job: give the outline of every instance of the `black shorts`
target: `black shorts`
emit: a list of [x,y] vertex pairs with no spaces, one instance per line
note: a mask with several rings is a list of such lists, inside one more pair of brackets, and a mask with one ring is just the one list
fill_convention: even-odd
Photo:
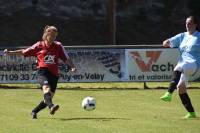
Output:
[[54,92],[55,93],[57,86],[58,80],[58,76],[53,75],[48,69],[49,68],[39,68],[37,78],[39,85],[40,83],[41,89],[43,85],[49,85],[50,87],[51,92]]

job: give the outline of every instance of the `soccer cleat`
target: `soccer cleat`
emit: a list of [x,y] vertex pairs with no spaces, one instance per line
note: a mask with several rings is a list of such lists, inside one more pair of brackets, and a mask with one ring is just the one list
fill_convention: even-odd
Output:
[[32,119],[37,119],[37,113],[33,112],[31,112]]
[[166,92],[163,96],[159,97],[164,101],[170,102],[172,99],[172,93]]
[[54,115],[57,110],[59,109],[59,105],[53,105],[55,106],[51,107],[50,112],[51,115]]
[[194,112],[188,112],[190,113],[186,113],[188,114],[183,117],[184,119],[197,118],[196,113]]

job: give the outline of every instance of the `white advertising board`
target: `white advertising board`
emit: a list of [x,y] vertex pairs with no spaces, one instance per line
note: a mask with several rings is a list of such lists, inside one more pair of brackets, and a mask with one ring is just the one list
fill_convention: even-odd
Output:
[[168,81],[172,78],[173,70],[178,60],[178,51],[175,49],[127,49],[125,50],[126,58],[126,75],[130,82],[131,81]]
[[[60,71],[59,78],[59,82],[99,82],[116,81],[120,81],[123,79],[121,70],[122,66],[121,62],[123,62],[124,58],[124,50],[114,49],[78,49],[74,50],[70,49],[68,52],[70,57],[71,57],[79,72],[75,73],[71,73],[64,64],[60,63],[59,67]],[[28,57],[14,56],[5,56],[3,55],[3,51],[0,51],[0,83],[34,83],[36,82],[37,74],[37,68],[36,58],[32,57]]]

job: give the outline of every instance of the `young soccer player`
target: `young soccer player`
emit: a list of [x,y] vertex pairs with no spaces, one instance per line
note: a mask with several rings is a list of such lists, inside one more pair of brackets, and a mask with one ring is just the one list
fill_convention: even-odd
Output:
[[174,69],[174,75],[167,92],[161,97],[160,98],[164,101],[171,101],[173,92],[177,87],[179,95],[183,105],[188,112],[186,116],[183,118],[195,118],[197,117],[193,107],[189,96],[186,89],[187,89],[187,81],[189,76],[193,76],[197,71],[200,65],[200,32],[197,31],[198,23],[197,18],[193,16],[189,16],[186,20],[185,27],[186,25],[186,32],[181,33],[164,41],[163,42],[163,46],[166,47],[178,48],[178,49],[180,53],[180,57],[178,62]]
[[50,110],[50,114],[53,115],[59,109],[59,105],[54,105],[52,99],[56,90],[58,79],[58,60],[60,59],[70,67],[72,72],[76,71],[75,65],[73,63],[69,57],[61,43],[56,41],[55,40],[57,36],[58,32],[56,27],[54,26],[46,26],[44,29],[44,34],[43,32],[42,40],[37,42],[37,43],[30,47],[26,49],[15,50],[13,51],[7,49],[3,50],[6,55],[21,55],[26,57],[33,56],[37,57],[38,65],[37,67],[38,71],[38,77],[37,79],[43,91],[44,99],[33,109],[31,114],[33,119],[37,119],[37,113],[41,110],[47,107],[47,105]]

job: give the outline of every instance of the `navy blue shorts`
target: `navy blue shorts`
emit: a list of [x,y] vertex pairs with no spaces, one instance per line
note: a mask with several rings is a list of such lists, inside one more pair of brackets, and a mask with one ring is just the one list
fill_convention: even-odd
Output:
[[49,68],[39,68],[37,78],[39,85],[40,83],[41,89],[43,85],[49,85],[50,87],[51,92],[54,92],[55,93],[57,86],[58,80],[58,76],[53,75],[48,69]]

